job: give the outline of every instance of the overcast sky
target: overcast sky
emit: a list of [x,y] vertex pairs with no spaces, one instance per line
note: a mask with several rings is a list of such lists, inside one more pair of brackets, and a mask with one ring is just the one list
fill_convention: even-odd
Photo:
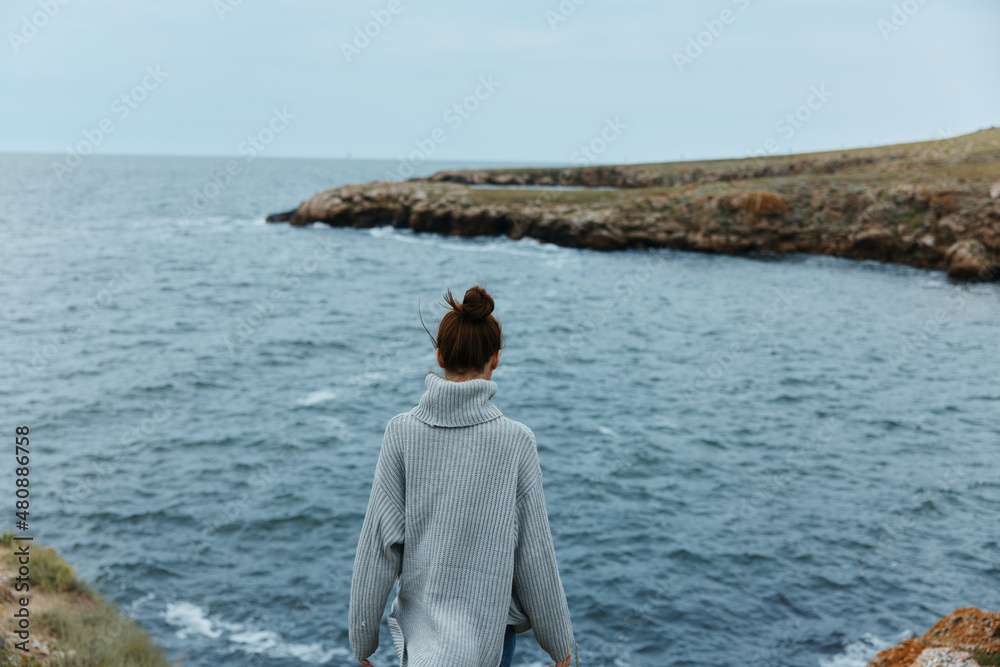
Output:
[[[569,163],[583,159],[607,163],[745,156],[752,151],[795,152],[921,140],[1000,125],[1000,3],[995,0],[687,0],[509,0],[487,3],[451,0],[282,0],[8,0],[0,8],[4,42],[0,50],[0,151],[62,153],[88,138],[100,154],[236,155],[252,135],[266,157],[398,158],[419,147],[434,158]],[[591,155],[581,159],[580,146],[590,146]]]

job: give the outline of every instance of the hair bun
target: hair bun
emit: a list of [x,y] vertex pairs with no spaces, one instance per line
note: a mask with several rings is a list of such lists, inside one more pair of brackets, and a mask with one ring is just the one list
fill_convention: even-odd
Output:
[[480,321],[489,317],[494,309],[494,300],[481,286],[474,286],[467,290],[462,303],[460,310],[464,317],[473,321]]

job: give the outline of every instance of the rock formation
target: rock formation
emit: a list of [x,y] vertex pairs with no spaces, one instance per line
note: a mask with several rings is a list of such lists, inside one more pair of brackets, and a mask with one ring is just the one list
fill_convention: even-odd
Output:
[[[659,247],[720,253],[799,252],[907,264],[920,268],[940,269],[961,280],[992,280],[1000,277],[1000,130],[991,129],[952,139],[908,145],[791,157],[754,158],[708,162],[565,169],[450,171],[406,182],[343,186],[317,194],[292,211],[268,217],[268,221],[304,225],[320,222],[336,226],[368,227],[389,225],[414,231],[466,236],[505,235],[516,239],[526,236],[561,245],[606,250]],[[541,190],[512,187],[472,188],[467,184],[604,186],[616,189]]]
[[1000,664],[1000,613],[988,612],[972,607],[958,609],[939,621],[922,636],[906,639],[895,646],[880,652],[868,663],[868,667],[932,667],[936,665],[953,665],[958,667]]

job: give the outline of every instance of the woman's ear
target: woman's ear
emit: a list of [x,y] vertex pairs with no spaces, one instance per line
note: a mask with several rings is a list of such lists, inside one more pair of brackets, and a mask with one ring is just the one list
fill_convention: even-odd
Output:
[[437,361],[438,365],[442,368],[444,368],[444,362],[443,357],[441,353],[440,348],[436,348],[436,353]]
[[491,359],[491,370],[495,370],[498,366],[500,354],[500,350],[497,350],[494,354]]

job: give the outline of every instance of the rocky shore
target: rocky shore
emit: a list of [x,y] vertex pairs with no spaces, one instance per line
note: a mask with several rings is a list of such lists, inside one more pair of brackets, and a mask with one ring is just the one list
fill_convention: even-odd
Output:
[[[920,143],[794,156],[772,156],[734,160],[575,168],[449,171],[401,183],[378,182],[340,187],[317,194],[292,211],[270,216],[267,221],[304,225],[320,222],[336,226],[367,227],[386,226],[459,236],[504,235],[515,239],[527,236],[565,246],[606,250],[657,247],[718,253],[799,252],[904,264],[922,268],[944,270],[955,279],[983,281],[1000,279],[1000,129],[990,129],[959,137]],[[579,189],[537,189],[552,186],[572,186]]]
[[958,609],[940,620],[922,636],[906,639],[895,646],[880,652],[868,663],[868,667],[981,667],[1000,664],[1000,613],[983,611],[974,607]]

